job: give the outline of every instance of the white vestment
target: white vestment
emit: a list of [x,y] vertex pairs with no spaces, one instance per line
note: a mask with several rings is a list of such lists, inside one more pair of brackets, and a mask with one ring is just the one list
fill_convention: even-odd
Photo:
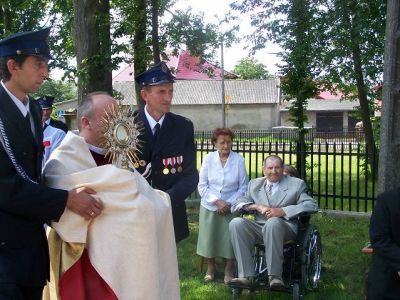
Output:
[[78,187],[89,187],[95,190],[103,202],[104,208],[101,214],[93,220],[88,221],[66,208],[59,222],[53,222],[52,226],[64,242],[71,243],[84,243],[89,255],[90,260],[94,268],[113,290],[119,300],[146,299],[180,299],[177,259],[170,200],[168,194],[154,189],[149,184],[139,173],[118,168],[112,164],[97,167],[95,162],[83,138],[69,131],[58,148],[54,150],[45,167],[44,174],[47,186],[69,190]]

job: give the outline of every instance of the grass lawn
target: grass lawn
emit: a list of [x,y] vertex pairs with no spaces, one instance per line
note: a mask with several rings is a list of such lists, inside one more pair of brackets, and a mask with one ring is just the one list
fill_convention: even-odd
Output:
[[[327,299],[338,300],[363,299],[363,287],[366,273],[371,258],[359,252],[368,240],[368,229],[369,219],[365,218],[345,217],[333,217],[322,212],[312,217],[311,222],[316,225],[321,234],[323,257],[323,268],[320,282],[316,291],[305,295],[302,299],[309,300],[316,300]],[[223,268],[219,268],[217,283],[204,284],[203,279],[206,268],[205,264],[203,273],[200,272],[200,258],[196,254],[198,227],[198,202],[191,201],[188,205],[188,213],[191,233],[189,238],[178,244],[178,256],[182,299],[186,300],[205,299],[210,300],[231,299],[231,290],[223,284]],[[243,294],[240,299],[292,299],[290,294],[271,292],[258,292],[251,294]]]

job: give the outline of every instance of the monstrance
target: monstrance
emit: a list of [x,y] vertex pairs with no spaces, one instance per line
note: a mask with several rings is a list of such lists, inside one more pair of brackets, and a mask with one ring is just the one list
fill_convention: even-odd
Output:
[[113,164],[125,169],[131,169],[129,166],[129,161],[132,165],[138,161],[137,153],[139,150],[140,142],[139,138],[141,125],[135,124],[133,115],[131,117],[131,109],[127,106],[120,105],[114,106],[108,111],[107,111],[102,120],[105,132],[104,135],[105,138],[102,147],[107,149],[106,157],[110,157]]

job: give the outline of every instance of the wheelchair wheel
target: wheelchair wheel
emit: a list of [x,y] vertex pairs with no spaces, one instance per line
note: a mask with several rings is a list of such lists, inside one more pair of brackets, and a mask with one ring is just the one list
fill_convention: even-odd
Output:
[[301,278],[302,288],[308,291],[314,290],[317,286],[320,278],[321,269],[322,265],[322,251],[320,235],[314,224],[310,224],[306,230],[304,237],[302,246],[303,248],[303,252],[301,255]]
[[296,282],[293,284],[292,291],[293,300],[300,300],[301,295],[300,294],[300,287],[298,283]]

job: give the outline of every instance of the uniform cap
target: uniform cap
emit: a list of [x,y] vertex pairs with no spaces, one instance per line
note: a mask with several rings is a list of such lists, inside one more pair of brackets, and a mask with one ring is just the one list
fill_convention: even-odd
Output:
[[23,32],[19,32],[0,40],[0,57],[19,55],[29,55],[38,56],[42,57],[46,59],[53,59],[52,55],[51,57],[49,46],[47,40],[50,32],[50,28],[47,28],[35,31]]
[[144,72],[135,77],[136,82],[142,87],[145,86],[151,86],[174,82],[174,77],[165,62],[160,62]]
[[43,110],[44,109],[52,108],[53,100],[54,102],[54,97],[48,96],[43,96],[39,98],[38,99],[39,104]]

